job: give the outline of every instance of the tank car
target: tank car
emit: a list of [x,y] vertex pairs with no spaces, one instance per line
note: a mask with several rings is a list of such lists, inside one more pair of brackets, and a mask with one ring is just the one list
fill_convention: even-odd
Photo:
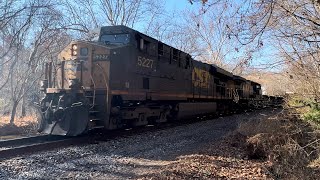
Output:
[[127,127],[138,126],[188,118],[200,115],[219,113],[250,106],[262,101],[262,97],[260,84],[244,79],[216,66],[193,60],[190,55],[139,32],[125,26],[105,26],[92,31],[92,39],[88,41],[73,41],[58,55],[58,63],[47,63],[45,67],[45,77],[41,84],[41,89],[45,95],[40,104],[39,131],[48,134],[76,136],[94,128],[117,129]]

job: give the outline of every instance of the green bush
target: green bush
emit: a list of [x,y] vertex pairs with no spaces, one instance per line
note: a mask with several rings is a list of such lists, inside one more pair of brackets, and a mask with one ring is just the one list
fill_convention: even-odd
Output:
[[315,123],[318,126],[320,126],[320,109],[318,104],[311,104],[311,108],[306,112],[302,115],[302,118],[307,121]]
[[289,99],[287,103],[289,106],[293,106],[293,107],[305,105],[303,104],[304,100],[303,99],[296,97],[292,97],[290,98]]
[[320,104],[313,99],[314,98],[306,97],[296,96],[288,99],[287,103],[289,107],[297,107],[301,106],[303,108],[298,108],[296,109],[299,114],[301,114],[302,119],[318,127],[320,127]]

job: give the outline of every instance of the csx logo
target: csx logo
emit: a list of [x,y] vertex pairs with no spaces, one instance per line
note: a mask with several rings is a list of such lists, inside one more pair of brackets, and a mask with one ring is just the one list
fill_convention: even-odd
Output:
[[192,74],[193,85],[196,87],[208,88],[209,80],[210,76],[208,71],[204,70],[198,68],[194,68]]
[[139,56],[138,57],[137,62],[138,66],[149,68],[152,68],[153,66],[153,64],[154,60]]

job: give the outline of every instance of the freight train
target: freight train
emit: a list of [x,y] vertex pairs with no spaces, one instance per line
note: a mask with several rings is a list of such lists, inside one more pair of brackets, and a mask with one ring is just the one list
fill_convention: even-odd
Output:
[[45,64],[45,76],[41,83],[41,89],[45,95],[39,104],[39,132],[57,135],[77,136],[95,128],[116,129],[164,122],[172,120],[179,120],[204,115],[222,113],[248,108],[254,106],[261,106],[274,101],[275,97],[262,96],[260,84],[235,75],[217,66],[196,61],[188,54],[137,31],[125,26],[106,26],[94,30],[91,34],[91,39],[87,41],[73,41],[59,54],[57,63],[50,62]]

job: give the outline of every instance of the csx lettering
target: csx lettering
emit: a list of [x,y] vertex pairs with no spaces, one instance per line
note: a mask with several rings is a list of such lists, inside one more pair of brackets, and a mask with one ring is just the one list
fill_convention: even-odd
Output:
[[138,65],[143,67],[152,68],[153,66],[153,61],[154,60],[150,59],[144,57],[138,56],[138,59],[137,63]]

